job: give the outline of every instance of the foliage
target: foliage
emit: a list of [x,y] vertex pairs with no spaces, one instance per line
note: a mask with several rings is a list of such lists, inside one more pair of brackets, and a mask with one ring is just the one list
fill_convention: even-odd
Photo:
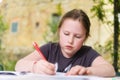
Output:
[[[108,40],[110,41],[107,41],[105,45],[101,45],[98,43],[95,44],[94,47],[97,51],[101,53],[102,56],[112,64],[113,64],[113,56],[114,58],[113,54],[114,55],[113,51],[114,53],[113,48],[113,40]],[[118,67],[120,70],[120,60],[118,59]],[[120,52],[120,48],[118,50],[118,52]],[[117,57],[120,58],[120,54],[118,54],[119,57]],[[119,47],[120,47],[120,43],[119,45]],[[120,42],[120,38],[119,41]]]
[[111,56],[113,55],[113,43],[112,45],[113,41],[112,40],[108,40],[110,41],[107,41],[105,45],[101,45],[98,43],[94,44],[94,48],[104,57],[106,58],[104,59],[107,59],[112,65],[113,61]]
[[[92,1],[96,4],[92,7],[91,11],[95,13],[94,14],[93,17],[97,16],[98,20],[102,22],[103,23],[110,25],[114,26],[113,25],[113,22],[115,21],[111,20],[112,21],[108,20],[107,16],[108,18],[107,13],[109,13],[107,12],[112,13],[111,15],[113,15],[113,8],[112,6],[112,10],[110,7],[107,11],[104,7],[107,5],[112,5],[113,6],[114,2],[113,0],[94,0]],[[110,40],[108,40],[104,46],[99,45],[99,43],[95,44],[95,48],[101,53],[108,54],[106,53],[111,54],[112,59],[114,56],[113,45],[114,43],[112,39]],[[120,52],[120,47],[119,49],[120,45],[120,43],[118,47],[118,52]],[[120,61],[118,58],[118,66],[120,66]],[[120,9],[120,0],[119,1],[119,3],[117,3]],[[120,42],[120,38],[119,37],[118,40],[118,44]],[[120,54],[117,55],[120,57]],[[117,31],[120,32],[120,30]],[[120,37],[120,35],[118,36]],[[97,45],[99,46],[96,46]]]
[[4,16],[0,15],[0,50],[1,48],[1,43],[4,32],[7,30],[8,26],[3,19],[3,17]]
[[91,8],[92,13],[94,10],[94,17],[97,16],[99,20],[104,21],[105,15],[105,11],[103,10],[103,6],[106,5],[103,0],[100,0],[97,2],[97,0],[94,0],[95,4],[96,3],[100,3],[95,5],[94,5],[92,9]]
[[14,71],[15,65],[17,61],[26,55],[28,54],[26,53],[22,54],[24,53],[19,54],[9,53],[11,52],[7,53],[3,51],[5,50],[0,50],[0,63],[3,67],[5,71]]
[[6,23],[4,22],[3,18],[4,17],[0,15],[0,39],[3,35],[5,30],[7,30],[8,27]]
[[0,60],[0,64],[2,64],[4,68],[4,70],[14,70],[14,66],[17,60],[16,56],[15,55],[10,53],[11,54],[6,54],[5,52],[5,55],[2,51],[1,53]]
[[[91,13],[92,11],[94,13],[93,17],[97,16],[98,20],[102,22],[103,23],[107,23],[109,25],[113,25],[113,21],[107,19],[107,15],[109,15],[107,13],[113,13],[113,7],[109,7],[109,9],[105,9],[105,6],[110,6],[108,5],[113,6],[113,0],[107,0],[109,1],[105,0],[93,0],[95,4],[93,6],[91,9]],[[112,15],[113,14],[111,14],[111,15]]]
[[[49,31],[45,33],[44,38],[48,42],[50,40],[50,41],[57,41],[58,40],[57,29],[58,29],[59,20],[62,13],[61,12],[62,12],[62,9],[61,9],[61,3],[59,3],[57,4],[56,9],[57,9],[57,12],[52,14],[52,16],[51,16],[51,20],[48,22],[48,25],[50,29],[50,32]],[[49,37],[47,38],[47,37]],[[50,39],[48,40],[48,39]]]

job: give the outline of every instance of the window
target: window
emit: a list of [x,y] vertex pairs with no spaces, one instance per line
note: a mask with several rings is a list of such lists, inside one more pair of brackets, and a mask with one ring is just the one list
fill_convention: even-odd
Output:
[[52,16],[52,22],[54,23],[58,23],[59,21],[60,15],[56,13],[53,13]]
[[36,24],[36,28],[39,27],[39,22],[36,22],[35,26]]
[[14,33],[18,31],[18,22],[12,22],[11,28],[11,32],[13,32]]

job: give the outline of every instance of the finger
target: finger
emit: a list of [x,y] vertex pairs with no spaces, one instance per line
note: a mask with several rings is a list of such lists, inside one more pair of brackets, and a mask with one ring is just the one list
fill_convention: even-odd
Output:
[[47,68],[48,67],[44,68],[46,67],[42,68],[44,69],[44,73],[46,74],[53,75],[55,74],[55,71]]
[[38,68],[37,66],[38,70],[37,68],[38,72],[37,70],[38,73],[47,74],[52,74],[50,75],[55,74],[54,68],[54,64],[52,67],[52,64],[46,61],[42,60],[41,59],[38,63]]
[[86,74],[87,75],[91,75],[91,71],[87,69]]
[[79,66],[74,66],[76,67],[72,67],[70,70],[70,71],[67,72],[66,75],[78,75],[80,68],[79,70]]
[[79,71],[77,69],[73,69],[69,71],[66,73],[69,75],[77,75]]
[[55,65],[47,61],[43,60],[41,61],[42,65],[51,70],[55,70]]
[[79,71],[79,75],[85,75],[87,71],[87,69],[83,67],[81,67]]

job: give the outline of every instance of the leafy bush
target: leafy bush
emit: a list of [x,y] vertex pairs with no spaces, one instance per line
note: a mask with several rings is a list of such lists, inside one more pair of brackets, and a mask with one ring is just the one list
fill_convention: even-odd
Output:
[[24,56],[27,55],[22,53],[23,54],[17,54],[9,53],[5,53],[2,49],[0,52],[0,64],[3,65],[4,69],[4,70],[9,71],[14,71],[15,66],[16,62]]
[[[98,43],[95,44],[94,47],[107,61],[108,59],[108,63],[109,61],[112,65],[114,62],[114,51],[113,47],[114,49],[113,44],[113,40],[108,40],[104,46],[103,46]],[[118,65],[118,69],[120,72],[120,53],[119,55],[120,49],[120,44],[118,47],[118,62],[117,67]],[[120,43],[120,38],[119,41]]]

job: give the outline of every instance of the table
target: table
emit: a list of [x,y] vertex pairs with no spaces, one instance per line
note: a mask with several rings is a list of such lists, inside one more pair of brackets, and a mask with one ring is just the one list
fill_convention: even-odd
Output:
[[96,76],[65,76],[64,73],[57,73],[57,74],[53,76],[49,75],[43,75],[30,73],[26,73],[22,72],[23,73],[11,71],[0,71],[0,80],[120,80],[120,77],[109,78],[105,78]]

